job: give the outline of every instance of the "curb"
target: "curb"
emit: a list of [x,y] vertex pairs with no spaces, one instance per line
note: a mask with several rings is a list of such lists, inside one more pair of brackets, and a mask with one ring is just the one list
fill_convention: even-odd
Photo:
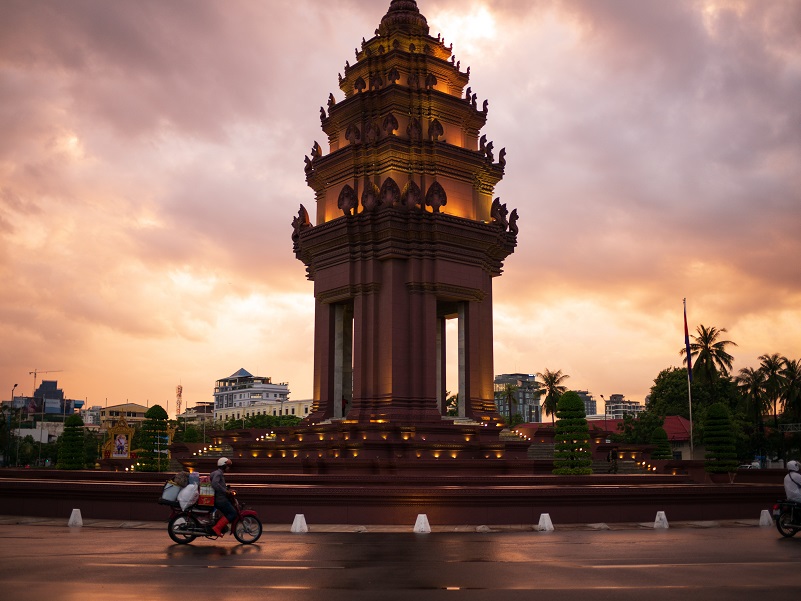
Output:
[[[308,533],[413,533],[414,524],[401,525],[310,524]],[[485,525],[431,526],[431,533],[495,533],[536,532],[540,530],[537,524]],[[655,525],[651,522],[646,523],[572,524],[554,524],[555,531],[592,531],[653,530]],[[84,519],[82,528],[113,529],[166,530],[166,522],[105,520]],[[759,527],[759,519],[749,520],[697,521],[679,522],[670,522],[670,529],[701,529]],[[59,527],[68,528],[68,519],[21,516],[0,516],[0,526],[13,526],[18,525]],[[264,524],[264,532],[281,533],[290,533],[291,524]]]

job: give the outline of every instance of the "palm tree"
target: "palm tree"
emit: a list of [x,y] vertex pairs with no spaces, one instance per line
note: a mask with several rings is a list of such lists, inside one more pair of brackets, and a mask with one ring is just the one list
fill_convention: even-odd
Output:
[[801,361],[784,358],[783,368],[780,373],[782,377],[782,390],[781,397],[784,404],[784,410],[789,413],[797,422],[801,416]]
[[760,432],[764,431],[763,416],[765,405],[765,377],[763,372],[759,369],[754,369],[749,367],[740,369],[739,375],[735,377],[735,381],[747,404],[747,412],[752,414],[755,424]]
[[512,420],[515,414],[513,408],[518,401],[516,393],[519,387],[508,382],[504,387],[503,397],[505,402],[509,407],[508,424],[511,427]]
[[778,405],[782,396],[782,386],[783,382],[782,371],[783,365],[786,360],[777,353],[770,355],[765,354],[759,357],[760,363],[760,370],[763,374],[765,379],[764,389],[766,394],[766,400],[769,406],[773,407],[774,427],[778,432]]
[[[721,334],[726,333],[726,328],[719,329],[713,326],[708,328],[703,325],[699,325],[696,330],[698,334],[692,336],[694,342],[690,342],[690,353],[694,362],[693,375],[703,374],[709,384],[713,381],[713,376],[719,373],[728,376],[728,371],[732,368],[733,356],[726,351],[728,345],[737,346],[733,341],[720,339]],[[681,356],[686,356],[686,346],[679,351]]]
[[552,372],[546,368],[544,372],[536,374],[543,380],[542,388],[546,395],[543,406],[546,415],[552,415],[552,424],[555,424],[555,417],[558,400],[567,390],[566,386],[562,385],[562,382],[570,377],[559,370]]

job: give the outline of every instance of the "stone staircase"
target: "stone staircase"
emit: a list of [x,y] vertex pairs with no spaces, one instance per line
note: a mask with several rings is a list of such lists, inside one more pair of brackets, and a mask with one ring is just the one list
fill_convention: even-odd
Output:
[[[620,459],[617,463],[617,474],[641,474],[645,473],[643,469],[638,466],[633,460],[624,460]],[[605,460],[594,460],[592,466],[593,474],[600,474],[611,473],[610,471],[611,464]]]
[[552,461],[554,458],[554,443],[532,443],[528,449],[527,454],[527,459],[540,460],[548,460]]

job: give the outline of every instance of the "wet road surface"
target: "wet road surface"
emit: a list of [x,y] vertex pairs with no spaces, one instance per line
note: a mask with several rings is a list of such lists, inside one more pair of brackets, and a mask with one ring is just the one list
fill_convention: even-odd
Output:
[[242,546],[229,536],[219,541],[199,540],[185,546],[174,544],[158,526],[139,528],[69,528],[63,525],[0,525],[0,584],[4,601],[76,600],[85,601],[167,600],[198,601],[209,599],[313,601],[366,600],[488,600],[549,599],[593,601],[600,600],[731,600],[735,599],[798,600],[801,595],[801,535],[783,540],[774,529],[752,526],[593,530],[589,528],[549,532],[435,532],[427,535],[408,532],[311,532],[306,534],[266,531],[256,545]]

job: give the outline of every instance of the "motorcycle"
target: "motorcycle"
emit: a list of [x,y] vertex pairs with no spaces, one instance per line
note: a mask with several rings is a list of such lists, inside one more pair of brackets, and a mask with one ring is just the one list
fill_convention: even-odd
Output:
[[773,508],[773,518],[780,534],[785,537],[793,537],[801,528],[801,503],[788,500],[777,501]]
[[[187,544],[199,537],[204,537],[214,540],[220,537],[212,529],[221,515],[215,507],[211,506],[191,505],[184,510],[178,501],[169,501],[162,499],[158,503],[170,506],[172,511],[168,521],[167,531],[171,539],[178,544]],[[256,542],[262,534],[262,524],[257,514],[254,510],[245,509],[245,504],[237,499],[235,491],[231,491],[230,500],[237,512],[237,517],[223,529],[223,535],[230,529],[237,541],[243,544],[251,544]]]

